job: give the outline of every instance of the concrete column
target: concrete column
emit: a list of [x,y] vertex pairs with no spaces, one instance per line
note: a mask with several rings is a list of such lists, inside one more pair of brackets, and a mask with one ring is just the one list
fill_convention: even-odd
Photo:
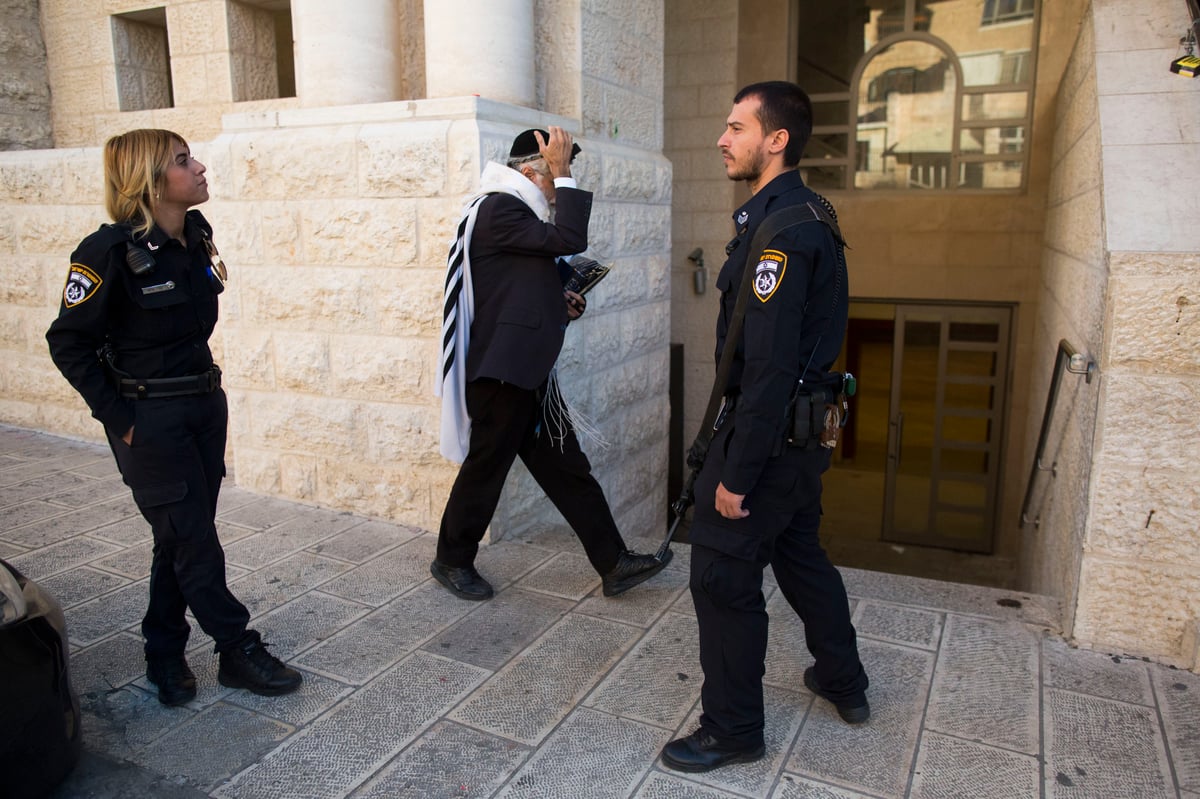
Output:
[[308,107],[383,102],[398,99],[398,63],[397,58],[398,24],[394,0],[355,0],[351,3],[322,0],[291,0],[296,62],[296,91],[301,104]]
[[430,98],[477,94],[483,97],[529,107],[535,104],[535,56],[533,0],[426,0],[424,10],[426,69],[426,94]]

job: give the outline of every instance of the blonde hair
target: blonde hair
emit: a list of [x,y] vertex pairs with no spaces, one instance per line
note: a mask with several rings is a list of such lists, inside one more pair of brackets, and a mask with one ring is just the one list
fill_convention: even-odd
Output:
[[105,144],[103,154],[106,210],[114,222],[130,222],[138,235],[145,235],[153,226],[155,213],[167,170],[173,161],[175,144],[189,145],[179,134],[163,129],[137,129],[111,137]]

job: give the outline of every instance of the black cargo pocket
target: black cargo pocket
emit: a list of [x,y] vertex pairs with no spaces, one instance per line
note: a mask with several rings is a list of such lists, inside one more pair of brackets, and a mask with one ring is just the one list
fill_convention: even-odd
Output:
[[739,560],[754,560],[761,544],[762,538],[761,533],[750,524],[750,517],[734,520],[726,519],[714,511],[704,514],[698,514],[689,531],[689,542],[703,546]]
[[798,505],[802,504],[803,498],[797,495],[800,471],[793,463],[773,457],[765,466],[753,490],[742,506],[749,508],[753,512],[754,506],[761,504],[783,513],[789,513]]
[[133,496],[139,508],[154,508],[181,501],[187,496],[188,488],[185,480],[172,483],[168,483],[132,489]]

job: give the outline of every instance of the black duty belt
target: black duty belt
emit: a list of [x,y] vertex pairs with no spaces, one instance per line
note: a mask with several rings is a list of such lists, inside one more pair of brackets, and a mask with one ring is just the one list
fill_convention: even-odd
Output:
[[120,378],[117,386],[122,397],[137,399],[162,398],[206,394],[213,392],[221,386],[221,370],[214,365],[209,371],[196,375],[174,378],[137,379],[127,378]]

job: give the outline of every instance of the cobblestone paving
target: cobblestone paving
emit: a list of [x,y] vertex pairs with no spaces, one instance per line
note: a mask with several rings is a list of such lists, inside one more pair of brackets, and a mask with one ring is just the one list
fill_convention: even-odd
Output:
[[[224,488],[218,518],[233,591],[247,604],[273,652],[306,674],[302,691],[270,699],[218,686],[211,642],[196,629],[188,656],[199,683],[198,697],[184,708],[161,707],[144,675],[139,627],[147,593],[150,535],[102,447],[0,425],[0,556],[45,586],[63,604],[70,630],[73,679],[84,709],[85,756],[55,799],[136,797],[262,799],[499,797],[685,799],[840,799],[1044,797],[1051,799],[1200,799],[1200,676],[1133,658],[1074,649],[1057,634],[1058,607],[1049,597],[844,569],[871,689],[872,719],[858,728],[841,723],[831,705],[807,693],[800,677],[811,661],[803,645],[803,628],[766,577],[772,625],[765,680],[767,754],[762,760],[696,776],[670,772],[657,760],[661,745],[697,724],[700,683],[695,617],[687,590],[688,547],[677,544],[675,560],[660,576],[619,598],[606,599],[577,542],[564,526],[483,547],[477,565],[500,589],[489,603],[456,600],[428,576],[434,533]],[[630,540],[636,549],[653,549],[653,540]]]

